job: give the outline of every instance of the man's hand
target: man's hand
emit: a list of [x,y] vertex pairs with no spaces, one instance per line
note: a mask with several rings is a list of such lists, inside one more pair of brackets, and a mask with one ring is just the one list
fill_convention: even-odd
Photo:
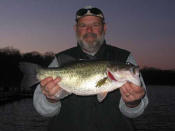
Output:
[[142,98],[144,97],[145,93],[145,89],[143,87],[137,86],[129,82],[125,83],[121,88],[120,86],[120,92],[123,100],[126,104],[128,107],[135,107],[139,104],[140,104]]
[[58,101],[55,96],[57,92],[59,92],[61,89],[58,84],[59,81],[60,83],[61,78],[58,78],[58,77],[55,79],[52,78],[52,77],[48,77],[44,79],[40,82],[41,88],[41,89],[43,93],[46,97],[48,101],[53,103]]

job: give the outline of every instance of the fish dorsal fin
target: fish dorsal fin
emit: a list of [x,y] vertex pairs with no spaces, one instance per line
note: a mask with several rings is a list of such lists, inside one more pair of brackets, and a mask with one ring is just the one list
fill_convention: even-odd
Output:
[[97,94],[97,100],[100,102],[102,102],[106,97],[108,93],[109,92],[102,92],[104,93]]
[[104,78],[98,81],[96,85],[96,87],[100,87],[105,83],[108,78],[109,77],[104,77]]

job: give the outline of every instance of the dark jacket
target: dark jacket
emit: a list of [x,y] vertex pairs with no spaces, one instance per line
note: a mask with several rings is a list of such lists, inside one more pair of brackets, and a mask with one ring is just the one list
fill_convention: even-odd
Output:
[[[59,114],[52,119],[49,124],[49,131],[54,131],[58,130],[63,131],[70,131],[68,130],[75,131],[133,131],[133,125],[130,119],[129,119],[124,116],[123,116],[118,107],[121,96],[119,90],[116,90],[112,92],[108,94],[108,95],[103,102],[99,103],[97,99],[97,96],[78,96],[73,94],[61,100],[62,106]],[[130,52],[127,51],[122,49],[105,44],[102,45],[102,46],[95,56],[90,56],[84,53],[79,46],[72,48],[57,54],[56,55],[59,65],[63,65],[68,63],[71,62],[83,59],[84,60],[94,60],[99,59],[116,61],[125,62],[129,56]]]

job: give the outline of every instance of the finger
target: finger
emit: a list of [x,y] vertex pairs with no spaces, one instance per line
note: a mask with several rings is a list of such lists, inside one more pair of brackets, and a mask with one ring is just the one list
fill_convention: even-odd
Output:
[[54,87],[49,90],[48,95],[52,96],[56,96],[54,95],[62,89],[60,87],[57,83]]
[[53,80],[49,81],[45,86],[45,90],[49,91],[50,90],[56,86],[58,84]]
[[126,90],[126,85],[124,85],[120,88],[120,92],[122,96],[127,96],[125,95],[129,93],[127,89]]
[[134,95],[135,93],[135,88],[134,88],[132,83],[128,82],[127,82],[125,86],[126,86],[126,90],[130,93],[128,94]]
[[46,96],[48,97],[49,96],[47,91],[46,90],[42,90],[42,93]]
[[122,98],[124,102],[130,102],[135,100],[135,97],[132,95],[128,93],[123,93]]
[[127,96],[129,97],[125,96],[123,99],[123,101],[126,103],[134,102],[135,100],[135,98],[131,95]]
[[53,90],[47,93],[47,95],[49,98],[53,97],[51,98],[55,98],[55,95],[58,91],[59,93],[59,88],[54,88]]
[[57,86],[59,81],[61,81],[61,78],[58,77],[56,78],[55,79],[50,81],[45,85],[46,89],[47,91],[48,89],[48,91]]
[[48,77],[46,78],[42,80],[41,79],[40,85],[43,87],[50,81],[54,79],[52,77]]
[[61,81],[61,78],[60,77],[56,77],[53,82],[56,84]]
[[130,86],[131,89],[136,90],[136,91],[141,89],[142,87],[136,85],[130,82],[128,82]]
[[129,82],[130,87],[127,88],[131,94],[136,98],[134,99],[139,99],[143,96],[145,92],[143,87],[141,87]]
[[131,101],[133,98],[132,94],[131,96],[129,89],[128,91],[129,84],[127,83],[125,84],[120,88],[120,92],[122,96],[122,99],[126,102]]

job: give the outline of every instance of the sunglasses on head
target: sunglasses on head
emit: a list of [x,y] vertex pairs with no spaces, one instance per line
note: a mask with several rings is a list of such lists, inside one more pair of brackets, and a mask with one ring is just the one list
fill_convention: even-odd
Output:
[[103,18],[103,14],[102,11],[97,8],[93,8],[87,9],[83,8],[83,9],[78,10],[76,14],[78,14],[76,15],[80,17],[83,16],[88,13],[89,10],[91,14],[96,15],[101,15],[99,16]]

